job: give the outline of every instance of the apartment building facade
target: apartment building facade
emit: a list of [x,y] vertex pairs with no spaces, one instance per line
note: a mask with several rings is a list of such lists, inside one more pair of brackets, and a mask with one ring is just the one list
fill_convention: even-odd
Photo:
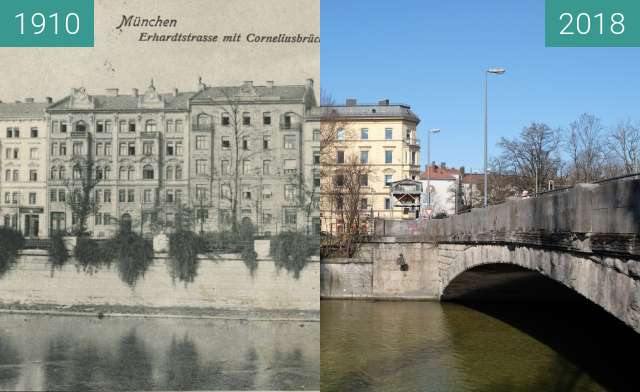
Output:
[[[363,215],[391,219],[401,219],[407,216],[407,210],[395,205],[390,193],[393,182],[405,179],[417,180],[420,173],[420,146],[417,137],[417,129],[420,119],[411,110],[410,106],[402,104],[393,104],[386,100],[380,101],[376,104],[358,104],[355,99],[347,99],[344,105],[324,106],[318,109],[322,117],[321,122],[323,129],[333,126],[327,122],[333,122],[339,125],[332,150],[331,164],[335,170],[347,164],[353,159],[369,170],[363,177],[360,186],[360,209]],[[323,194],[321,199],[322,230],[329,233],[341,232],[344,224],[340,217],[341,203],[336,203],[329,190],[336,186],[335,181],[329,174],[323,177]]]
[[48,216],[46,207],[47,143],[47,127],[45,110],[51,100],[47,98],[46,102],[37,103],[31,98],[27,98],[24,102],[6,103],[0,103],[0,224],[20,231],[28,238],[42,238],[48,236]]
[[289,230],[303,230],[310,219],[305,203],[304,161],[311,159],[306,140],[304,123],[305,113],[316,105],[313,80],[309,79],[304,85],[276,85],[272,82],[255,86],[251,80],[239,86],[219,87],[208,87],[201,82],[197,92],[190,101],[191,131],[190,168],[190,200],[198,211],[199,224],[206,230],[221,231],[229,228],[236,210],[236,221],[253,223],[259,234],[267,235]]
[[89,229],[95,237],[101,238],[113,235],[117,230],[119,223],[130,224],[143,231],[150,231],[152,223],[159,220],[169,224],[184,203],[188,202],[189,144],[189,100],[194,93],[174,91],[167,94],[157,93],[153,80],[142,95],[136,88],[129,94],[120,94],[117,89],[108,89],[104,95],[91,95],[83,88],[73,88],[70,95],[48,107],[47,122],[50,130],[49,147],[48,206],[51,230],[65,230],[77,223],[67,203],[70,181],[81,179],[83,167],[92,167],[95,172],[96,185],[94,191],[96,208],[88,222]]

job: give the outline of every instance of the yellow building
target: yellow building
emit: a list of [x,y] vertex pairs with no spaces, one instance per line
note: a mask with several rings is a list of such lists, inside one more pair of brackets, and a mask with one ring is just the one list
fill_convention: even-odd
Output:
[[[386,99],[374,104],[358,104],[355,99],[347,99],[345,105],[324,106],[318,109],[322,112],[323,129],[325,133],[334,126],[330,122],[337,124],[337,129],[329,157],[323,157],[323,167],[330,166],[334,173],[339,172],[341,168],[352,164],[354,160],[366,170],[358,187],[360,225],[368,225],[370,216],[393,219],[407,218],[408,211],[395,205],[390,193],[390,183],[405,179],[418,179],[420,172],[420,146],[417,137],[417,127],[420,121],[408,105],[390,103]],[[323,221],[322,230],[328,233],[341,232],[345,223],[341,217],[344,203],[331,195],[331,190],[341,187],[340,179],[336,180],[337,175],[325,172],[323,176],[324,185],[321,206]]]

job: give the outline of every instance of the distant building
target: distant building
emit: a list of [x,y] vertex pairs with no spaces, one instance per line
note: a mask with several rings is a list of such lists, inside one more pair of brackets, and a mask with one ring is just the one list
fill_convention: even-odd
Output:
[[[417,127],[420,121],[408,105],[391,103],[387,99],[374,104],[358,104],[355,99],[347,99],[344,105],[323,106],[317,109],[317,115],[323,117],[323,127],[327,126],[328,121],[338,123],[343,129],[339,130],[332,162],[327,163],[334,171],[338,170],[354,158],[361,164],[369,168],[371,172],[361,181],[360,204],[363,215],[391,219],[402,219],[405,211],[401,206],[395,206],[391,194],[391,183],[405,179],[417,180],[419,175],[420,147],[417,137]],[[342,231],[344,223],[340,219],[341,205],[339,200],[335,201],[331,191],[335,182],[335,178],[321,178],[324,183],[321,200],[322,230],[330,233]]]
[[[463,200],[459,200],[460,192],[456,191],[460,189],[460,181],[464,174],[464,169],[448,168],[444,162],[439,165],[433,163],[427,166],[424,171],[420,174],[420,180],[423,185],[422,208],[423,214],[426,213],[426,209],[431,205],[431,217],[440,214],[452,215],[456,213],[456,203],[461,204]],[[430,204],[429,202],[429,192],[431,199]]]
[[21,231],[27,238],[40,238],[48,236],[48,219],[46,198],[47,155],[48,150],[47,137],[47,128],[45,108],[52,102],[49,98],[43,103],[36,103],[31,97],[24,102],[8,103],[0,103],[0,224]]

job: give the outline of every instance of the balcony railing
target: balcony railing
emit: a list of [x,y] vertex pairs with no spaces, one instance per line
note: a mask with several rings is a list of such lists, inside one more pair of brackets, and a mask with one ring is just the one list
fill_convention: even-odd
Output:
[[280,125],[280,129],[283,130],[300,131],[302,126],[302,124],[300,123],[281,123]]
[[70,134],[71,138],[86,138],[88,134],[86,131],[72,131]]
[[192,130],[197,132],[198,131],[209,132],[213,130],[213,124],[192,124]]
[[150,132],[141,132],[141,138],[146,139],[154,139],[158,138],[159,134],[160,133],[156,131],[152,131]]
[[414,138],[406,138],[405,141],[408,145],[413,146],[419,146],[420,144],[420,139]]

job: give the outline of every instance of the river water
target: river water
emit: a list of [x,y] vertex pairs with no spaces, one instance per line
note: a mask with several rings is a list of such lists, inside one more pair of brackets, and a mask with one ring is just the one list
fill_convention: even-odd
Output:
[[462,305],[450,303],[418,302],[329,301],[321,303],[321,361],[322,375],[321,388],[323,392],[366,391],[443,391],[459,392],[472,391],[495,392],[640,391],[640,383],[637,376],[637,360],[629,360],[627,354],[637,358],[639,346],[637,333],[587,303],[564,306],[509,304]]
[[318,390],[320,379],[319,323],[308,322],[240,321],[231,320],[148,318],[107,318],[1,314],[0,319],[0,390],[76,390],[80,391],[155,390]]

